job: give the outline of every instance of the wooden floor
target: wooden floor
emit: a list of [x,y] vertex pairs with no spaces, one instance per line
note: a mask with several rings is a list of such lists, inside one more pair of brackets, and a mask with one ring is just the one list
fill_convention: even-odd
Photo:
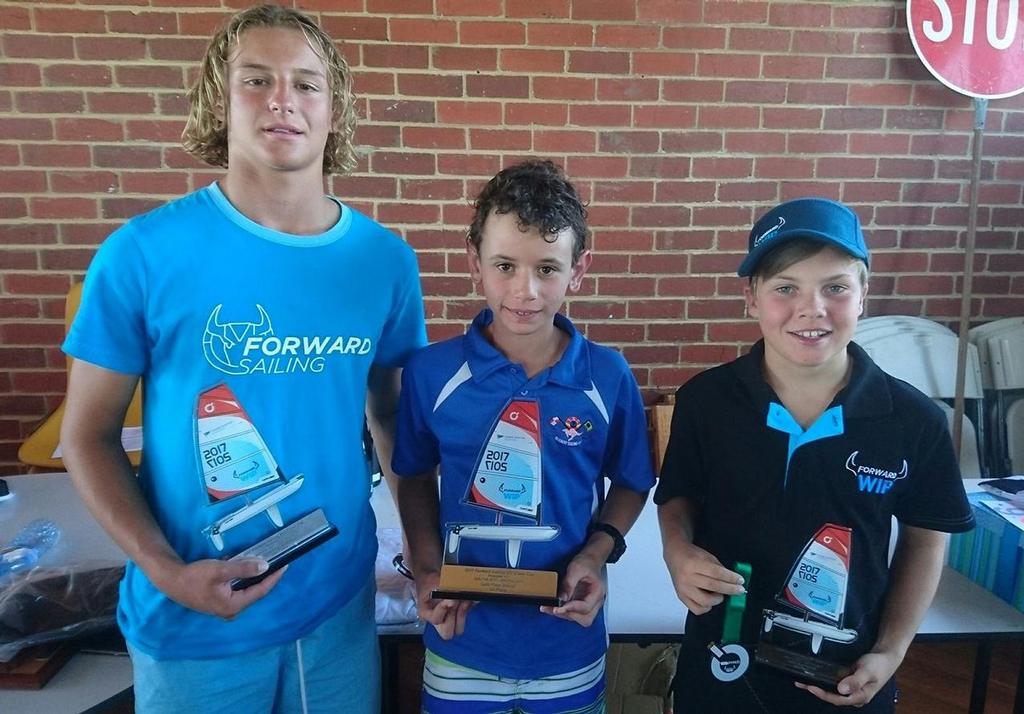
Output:
[[[897,711],[901,714],[962,714],[968,710],[975,655],[975,647],[967,643],[918,644],[912,646],[897,676],[901,695]],[[1012,711],[1021,653],[1021,643],[1003,643],[994,645],[985,714],[1010,714]]]
[[[920,643],[912,646],[898,674],[898,681],[901,694],[897,712],[901,714],[963,714],[968,711],[976,650],[971,643]],[[996,644],[993,651],[985,714],[1011,714],[1021,653],[1021,643]],[[418,697],[422,664],[422,648],[418,645],[408,644],[401,647],[398,664],[401,684],[397,693],[398,710],[392,714],[419,714]]]

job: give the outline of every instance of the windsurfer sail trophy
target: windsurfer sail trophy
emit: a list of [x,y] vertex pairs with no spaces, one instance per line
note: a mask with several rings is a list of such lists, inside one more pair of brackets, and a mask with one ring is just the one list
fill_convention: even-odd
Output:
[[850,567],[852,532],[850,528],[829,523],[822,526],[806,544],[776,598],[777,603],[796,611],[797,615],[770,609],[763,610],[763,633],[769,633],[776,627],[796,634],[796,639],[810,638],[798,649],[794,649],[792,638],[786,643],[766,642],[763,634],[755,656],[757,662],[783,671],[805,681],[834,689],[840,680],[849,674],[850,668],[827,661],[819,656],[824,640],[845,644],[857,640],[857,630],[843,628]]
[[[526,543],[551,541],[560,533],[557,526],[540,525],[542,484],[541,438],[539,404],[531,400],[511,401],[503,411],[485,443],[463,502],[470,505],[496,512],[495,524],[463,523],[446,525],[447,532],[439,588],[432,593],[435,598],[484,600],[553,605],[563,604],[558,596],[559,576],[557,572],[517,568],[522,549]],[[458,564],[460,544],[467,540],[501,541],[505,543],[507,567],[488,567]],[[521,524],[506,524],[501,521],[506,514],[527,521]]]
[[236,554],[232,558],[263,557],[270,567],[260,576],[232,581],[232,588],[238,590],[250,586],[336,534],[338,529],[328,522],[322,509],[316,509],[285,527],[278,504],[301,488],[305,478],[300,474],[289,480],[284,475],[253,422],[231,390],[224,383],[200,393],[197,407],[196,434],[198,450],[209,505],[241,499],[244,505],[220,518],[203,531],[218,551],[225,550],[225,533],[261,513],[266,514],[277,530],[262,540]]

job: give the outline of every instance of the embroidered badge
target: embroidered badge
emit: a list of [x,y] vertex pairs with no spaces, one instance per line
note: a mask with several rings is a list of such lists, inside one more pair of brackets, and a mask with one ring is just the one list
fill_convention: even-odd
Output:
[[568,446],[578,446],[582,441],[585,434],[593,429],[593,423],[589,420],[584,421],[579,416],[569,416],[559,420],[559,417],[552,417],[549,421],[549,425],[553,428],[555,433],[554,438],[559,443]]
[[906,460],[902,460],[902,465],[899,471],[894,471],[867,465],[857,464],[856,461],[859,451],[854,451],[849,456],[846,462],[846,467],[858,480],[859,491],[882,495],[887,493],[894,486],[895,482],[908,476],[908,464]]

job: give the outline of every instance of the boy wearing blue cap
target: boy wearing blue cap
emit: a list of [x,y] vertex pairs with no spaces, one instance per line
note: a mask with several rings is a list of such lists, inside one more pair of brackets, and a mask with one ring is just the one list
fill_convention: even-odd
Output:
[[[882,372],[852,339],[866,297],[869,253],[856,214],[841,203],[819,198],[802,198],[778,205],[757,221],[749,237],[749,253],[737,272],[751,281],[744,291],[748,313],[758,321],[762,337],[744,357],[698,375],[679,389],[657,495],[665,558],[678,595],[690,612],[674,688],[677,712],[823,712],[835,705],[858,705],[871,712],[893,712],[896,693],[893,677],[933,597],[942,567],[945,534],[974,527],[945,420],[938,407],[913,387]],[[891,566],[888,557],[892,516],[900,520],[899,535]]]

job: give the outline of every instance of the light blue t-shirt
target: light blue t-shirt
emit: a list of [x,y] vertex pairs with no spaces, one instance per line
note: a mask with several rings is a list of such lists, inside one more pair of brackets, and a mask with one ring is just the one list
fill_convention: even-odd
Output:
[[[375,222],[342,204],[338,224],[317,237],[288,235],[260,226],[236,211],[215,184],[131,220],[102,244],[86,276],[81,307],[63,347],[69,355],[105,368],[142,377],[144,393],[144,457],[138,473],[141,489],[168,541],[186,562],[234,555],[277,529],[267,512],[259,512],[214,539],[210,527],[266,494],[289,492],[276,506],[285,525],[319,507],[340,531],[336,537],[295,561],[271,593],[229,621],[183,608],[158,591],[141,570],[130,562],[122,585],[118,618],[127,639],[137,648],[160,659],[228,656],[291,640],[310,632],[362,588],[372,575],[376,550],[375,521],[369,503],[370,482],[360,440],[370,366],[399,367],[425,340],[422,299],[415,255],[407,244]],[[225,429],[235,435],[246,419],[267,449],[227,471],[211,468],[245,452],[237,448],[259,441],[246,435],[226,446],[212,442],[199,416],[212,405],[238,407]],[[281,473],[267,478],[264,466],[275,461]]]

